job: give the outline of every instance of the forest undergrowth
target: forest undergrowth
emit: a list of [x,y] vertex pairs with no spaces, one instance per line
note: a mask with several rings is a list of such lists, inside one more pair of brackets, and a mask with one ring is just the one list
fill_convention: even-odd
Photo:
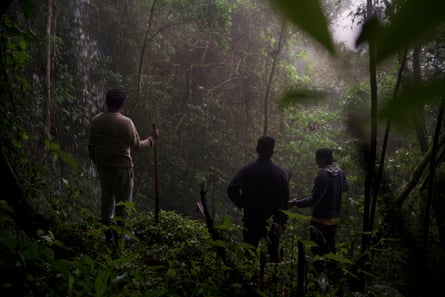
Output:
[[[103,236],[104,226],[90,214],[80,223],[55,222],[50,231],[41,233],[35,238],[28,238],[16,229],[9,209],[3,202],[0,237],[1,295],[6,296],[402,296],[397,290],[388,285],[372,286],[360,292],[354,290],[352,262],[347,254],[351,251],[340,243],[339,254],[325,257],[338,266],[334,277],[315,273],[312,263],[316,260],[310,253],[311,242],[302,239],[296,230],[305,225],[307,217],[289,212],[290,222],[283,233],[282,248],[283,260],[279,263],[269,262],[264,241],[256,250],[239,241],[240,227],[227,218],[222,219],[216,228],[221,239],[214,241],[210,236],[204,221],[192,219],[172,211],[161,211],[159,220],[156,224],[152,212],[134,213],[126,228],[113,227],[121,234],[130,234],[131,240],[127,242],[120,239],[116,245],[106,244]],[[303,245],[305,252],[304,258],[297,258]],[[227,257],[223,259],[217,249],[222,249]]]

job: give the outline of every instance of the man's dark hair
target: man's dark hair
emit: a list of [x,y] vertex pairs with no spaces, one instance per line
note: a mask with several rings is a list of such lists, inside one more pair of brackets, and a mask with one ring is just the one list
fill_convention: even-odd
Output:
[[111,89],[107,91],[106,96],[106,104],[109,110],[114,111],[119,110],[124,104],[125,98],[126,100],[126,95],[122,90],[118,89]]
[[328,164],[332,164],[330,163],[335,162],[335,160],[333,157],[332,150],[331,150],[328,148],[321,148],[316,151],[316,157],[317,159],[324,158]]
[[269,136],[263,136],[258,139],[256,149],[258,153],[260,158],[268,158],[272,157],[274,148],[275,140],[275,139]]

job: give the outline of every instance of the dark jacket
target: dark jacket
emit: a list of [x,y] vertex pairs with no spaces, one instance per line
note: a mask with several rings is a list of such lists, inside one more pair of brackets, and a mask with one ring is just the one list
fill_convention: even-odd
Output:
[[295,205],[301,208],[308,207],[312,207],[312,217],[322,219],[335,219],[339,218],[341,213],[342,193],[349,190],[349,184],[344,173],[337,165],[332,164],[319,170],[318,174],[315,179],[311,196],[295,201]]
[[263,223],[272,216],[274,216],[274,221],[280,223],[286,223],[286,217],[279,209],[287,210],[289,197],[288,179],[287,174],[282,168],[275,164],[269,159],[262,159],[260,158],[242,168],[235,176],[230,183],[227,189],[227,194],[237,207],[244,210],[244,214],[243,221],[248,224],[251,223]]

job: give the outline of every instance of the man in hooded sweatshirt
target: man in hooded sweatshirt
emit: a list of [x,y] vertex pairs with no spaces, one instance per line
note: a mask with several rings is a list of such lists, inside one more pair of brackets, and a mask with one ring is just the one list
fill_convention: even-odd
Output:
[[301,199],[293,199],[289,201],[289,207],[295,206],[299,208],[312,207],[312,213],[310,235],[310,239],[318,245],[312,248],[313,253],[320,256],[331,252],[336,254],[336,241],[335,241],[337,225],[340,221],[342,198],[342,193],[350,189],[349,183],[344,173],[334,162],[332,151],[327,148],[321,148],[316,151],[316,163],[320,169],[315,179],[311,196],[305,197]]

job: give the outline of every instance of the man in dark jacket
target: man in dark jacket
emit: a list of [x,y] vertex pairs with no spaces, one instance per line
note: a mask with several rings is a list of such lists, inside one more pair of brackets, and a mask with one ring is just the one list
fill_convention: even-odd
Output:
[[273,154],[275,141],[272,137],[264,136],[258,139],[256,150],[258,154],[258,160],[243,167],[235,176],[230,183],[227,189],[227,193],[230,198],[238,208],[243,209],[244,214],[243,216],[244,228],[243,237],[245,242],[257,247],[261,238],[265,237],[267,233],[267,223],[268,219],[272,218],[273,222],[267,237],[268,249],[272,261],[279,262],[281,259],[279,249],[279,236],[280,232],[287,220],[287,216],[280,210],[288,210],[289,193],[287,173],[280,167],[272,162],[271,158]]
[[331,252],[336,253],[335,240],[337,225],[340,221],[342,198],[342,193],[349,190],[349,184],[343,171],[337,165],[333,164],[334,161],[331,149],[325,148],[321,148],[316,151],[316,163],[320,169],[315,179],[311,196],[300,199],[292,199],[289,203],[289,207],[295,206],[301,208],[312,207],[311,229],[310,236],[311,240],[315,242],[318,246],[312,249],[314,254],[321,255]]

